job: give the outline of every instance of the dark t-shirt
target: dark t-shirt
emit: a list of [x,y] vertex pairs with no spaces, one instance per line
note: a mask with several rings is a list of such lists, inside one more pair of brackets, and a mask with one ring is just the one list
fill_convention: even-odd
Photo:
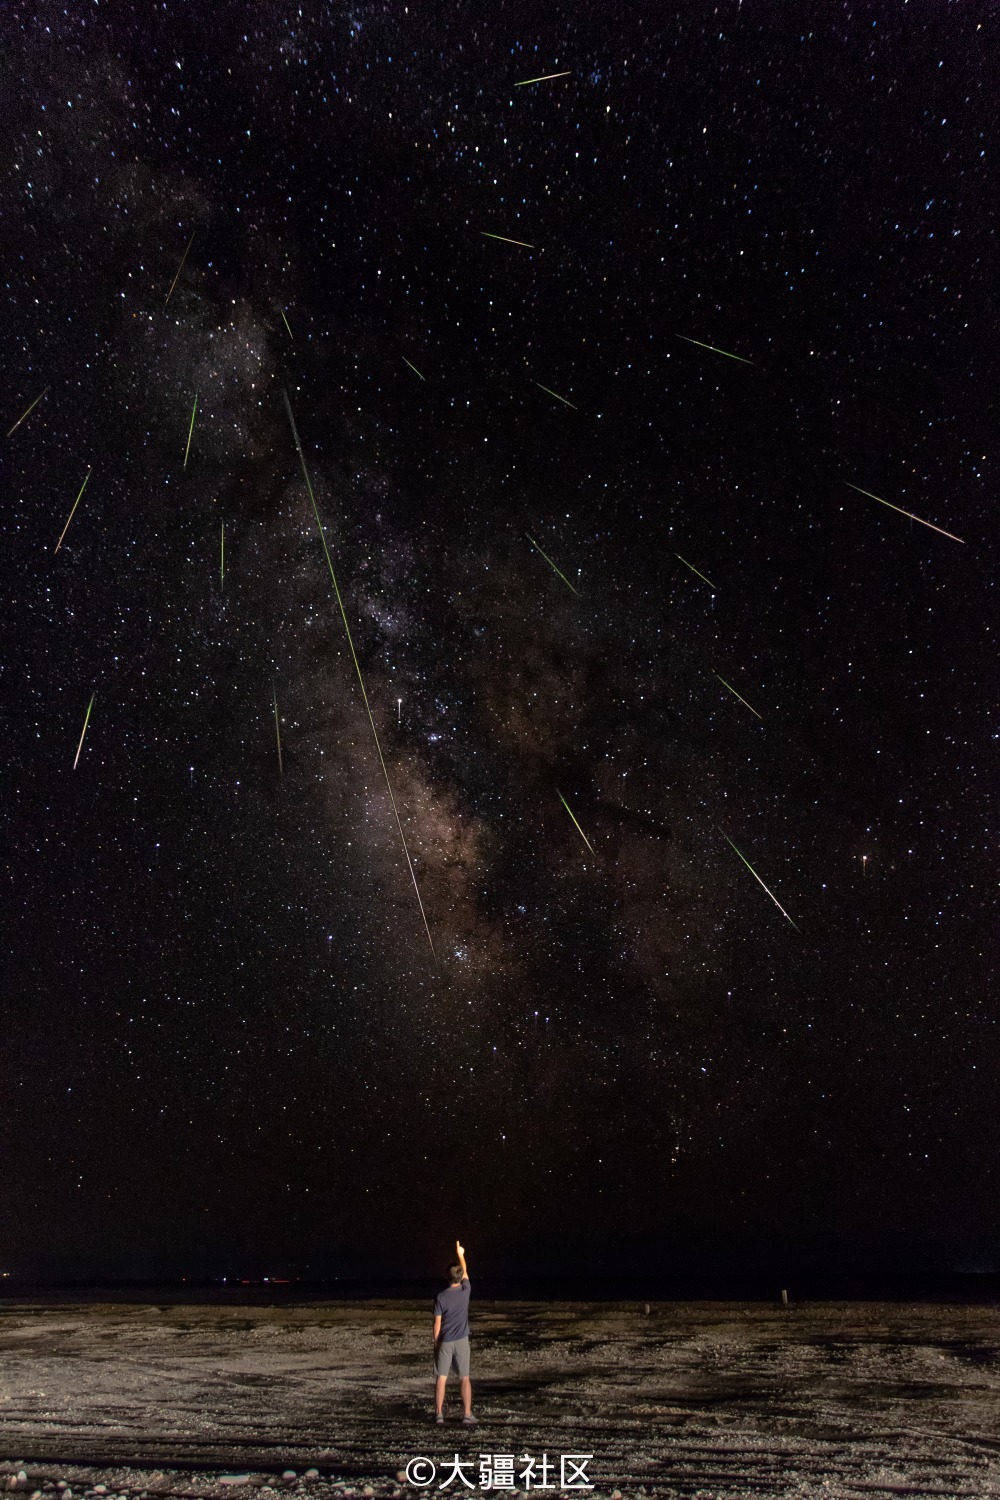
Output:
[[469,1333],[468,1312],[471,1289],[469,1279],[464,1277],[460,1285],[451,1285],[439,1293],[434,1303],[434,1315],[441,1317],[441,1328],[439,1337],[442,1342],[448,1342],[468,1337]]

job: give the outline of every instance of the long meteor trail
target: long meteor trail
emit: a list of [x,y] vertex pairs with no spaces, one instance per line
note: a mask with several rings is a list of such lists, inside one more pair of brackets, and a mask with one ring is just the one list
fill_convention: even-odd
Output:
[[517,81],[514,86],[525,86],[566,76],[570,76],[571,70],[567,70],[562,72]]
[[8,431],[6,435],[9,438],[26,419],[47,393],[50,387],[46,387],[35,399],[28,407],[22,415],[13,425]]
[[797,925],[760,877],[746,858],[724,831],[720,830],[727,841],[754,877],[766,892],[770,898],[797,932],[801,932]]
[[716,586],[702,573],[698,569],[679,554],[674,554],[681,562],[714,590]]
[[719,354],[734,360],[752,365],[753,362],[743,357],[715,346],[710,345],[689,337],[678,334],[676,336],[690,343],[699,347]]
[[182,271],[195,236],[196,231],[193,231],[191,236],[184,251],[180,264],[166,296],[164,307],[168,304],[175,287]]
[[763,721],[763,716],[739,694],[735,688],[716,672],[712,674],[742,703],[756,716]]
[[87,473],[82,483],[62,532],[57,542],[54,552],[58,552],[81,499],[90,477],[93,468],[88,468]]
[[524,533],[531,544],[539,553],[549,565],[552,569],[575,595],[579,598],[579,592],[552,560],[529,534]]
[[536,248],[534,245],[504,236],[484,231],[479,232],[485,237],[490,238],[526,248]]
[[849,481],[843,481],[847,486],[862,494],[915,521],[957,542],[964,544],[964,540],[929,522],[855,485]]
[[541,389],[554,398],[573,410],[579,410],[576,406],[566,398],[540,382],[533,382]]
[[333,566],[309,473],[287,391],[283,391],[283,397],[297,451],[316,520],[323,548],[363,699],[390,799],[402,846],[417,899],[431,952],[436,962],[436,954],[425,910],[420,893],[412,860],[409,853],[400,817],[356,651],[348,619]]
[[185,469],[187,464],[195,420],[198,402],[198,397],[196,392],[194,399],[186,445],[183,466]]
[[272,681],[272,692],[277,748],[277,755],[279,771],[279,777],[283,779],[283,761],[278,708],[276,697],[276,689]]
[[78,763],[82,749],[84,740],[92,709],[96,696],[96,691],[91,696],[86,712],[85,718],[75,758],[73,764],[73,770],[77,768]]
[[566,800],[557,788],[557,794],[573,823],[590,852],[596,857],[596,852],[588,839]]

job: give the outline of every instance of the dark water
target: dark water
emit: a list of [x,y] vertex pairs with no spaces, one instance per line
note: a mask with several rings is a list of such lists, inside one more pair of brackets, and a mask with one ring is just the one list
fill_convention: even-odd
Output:
[[[789,1304],[823,1301],[1000,1306],[1000,1274],[904,1275],[809,1275],[793,1278],[757,1276],[743,1278],[686,1276],[627,1278],[564,1277],[506,1278],[475,1277],[476,1300],[650,1303],[666,1301],[702,1301],[780,1303],[786,1291]],[[31,1302],[126,1302],[141,1304],[277,1305],[329,1301],[391,1300],[422,1301],[434,1296],[441,1283],[433,1279],[353,1278],[244,1278],[234,1276],[209,1279],[87,1281],[82,1280],[22,1281],[7,1277],[0,1286],[0,1306]]]

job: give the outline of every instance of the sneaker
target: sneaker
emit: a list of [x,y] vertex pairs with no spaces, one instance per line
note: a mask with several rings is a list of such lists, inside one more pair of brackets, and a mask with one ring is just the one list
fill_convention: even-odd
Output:
[[478,1425],[478,1419],[470,1413],[465,1415],[462,1418],[463,1425]]
[[438,1412],[435,1419],[437,1425],[444,1425],[444,1418],[442,1413]]

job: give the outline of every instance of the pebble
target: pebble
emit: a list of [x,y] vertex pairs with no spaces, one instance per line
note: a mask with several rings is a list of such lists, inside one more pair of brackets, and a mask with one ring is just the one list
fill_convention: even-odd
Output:
[[281,1478],[284,1480],[292,1480],[297,1477],[296,1470],[288,1469],[282,1472]]
[[241,1474],[230,1474],[220,1475],[218,1481],[221,1485],[230,1486],[249,1484],[251,1477],[249,1473],[243,1473]]

